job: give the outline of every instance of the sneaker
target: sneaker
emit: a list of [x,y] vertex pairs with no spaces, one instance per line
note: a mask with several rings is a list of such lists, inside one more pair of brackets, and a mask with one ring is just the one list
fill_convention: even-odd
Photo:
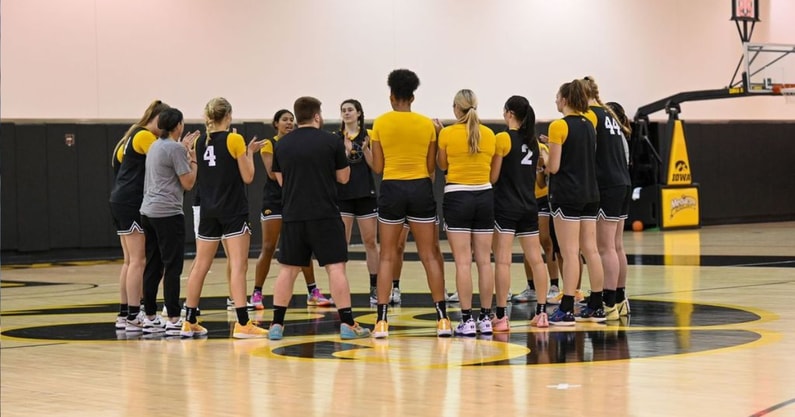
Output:
[[469,320],[459,322],[459,323],[455,330],[455,335],[460,336],[471,337],[476,336],[477,331],[476,328],[476,324],[474,320],[470,318]]
[[[446,301],[456,303],[460,301],[459,296],[457,291],[453,293],[446,296]],[[445,292],[446,294],[446,289]]]
[[[226,302],[227,306],[227,310],[235,310],[235,306],[234,301],[230,298],[228,297]],[[247,301],[246,306],[248,311],[251,311],[255,309],[253,304]]]
[[494,332],[493,331],[492,323],[490,318],[485,318],[482,320],[477,320],[476,325],[477,329],[477,333],[478,332],[484,335],[490,335]]
[[249,320],[246,325],[242,325],[238,322],[235,323],[233,334],[233,338],[241,339],[262,338],[269,337],[269,331],[265,329],[260,327],[253,321]]
[[555,285],[551,285],[547,297],[547,304],[559,305],[562,298],[562,293],[559,288],[559,287]]
[[398,288],[392,288],[391,294],[390,301],[393,304],[400,304],[401,302],[401,290]]
[[364,338],[370,337],[371,333],[369,329],[361,327],[357,322],[352,326],[351,326],[343,322],[340,327],[340,335],[341,339],[346,340]]
[[547,314],[548,313],[542,312],[540,313],[535,315],[531,321],[530,322],[530,326],[541,328],[545,328],[549,327],[549,318]]
[[618,303],[616,303],[616,307],[618,308],[619,316],[627,316],[632,313],[631,312],[629,300],[626,297],[622,302]]
[[378,300],[377,299],[377,287],[371,287],[370,289],[370,293],[369,300],[371,305],[377,305]]
[[166,320],[165,324],[165,328],[164,328],[166,336],[181,336],[181,331],[183,324],[183,319],[181,318],[174,322],[169,321],[171,320]]
[[133,320],[126,319],[125,331],[131,333],[143,332],[143,320],[141,319],[140,314]]
[[511,301],[515,303],[526,303],[530,301],[537,300],[536,291],[528,286],[526,289],[519,294],[512,297]]
[[201,336],[207,335],[208,332],[206,328],[197,323],[191,323],[187,321],[183,321],[182,326],[180,332],[180,336],[184,337],[188,337]]
[[510,324],[507,315],[499,319],[495,317],[491,319],[491,324],[493,332],[510,332]]
[[587,306],[590,302],[590,294],[586,297],[583,292],[579,290],[577,290],[575,294],[575,303],[576,303],[582,306]]
[[513,297],[513,295],[511,291],[509,291],[507,295],[507,299],[506,300],[507,302],[511,302],[511,301]]
[[581,309],[580,314],[576,316],[576,321],[581,322],[590,322],[601,323],[606,320],[605,311],[601,308],[597,309],[593,309],[586,306]]
[[604,311],[605,317],[607,321],[616,321],[620,319],[620,315],[618,309],[618,304],[617,304],[612,307],[605,306]]
[[151,320],[145,317],[143,321],[143,333],[151,334],[154,333],[161,333],[165,331],[165,324],[159,315],[156,315],[154,319]]
[[558,308],[548,317],[548,322],[550,325],[567,326],[574,326],[576,321],[574,315],[570,312],[564,312]]
[[315,287],[311,293],[307,295],[307,305],[310,306],[328,307],[333,305],[332,301],[324,296],[319,288]]
[[[578,304],[585,305],[587,304],[586,298],[584,294],[581,290],[576,290],[574,297],[574,302]],[[559,305],[561,302],[563,296],[563,292],[559,292],[555,297],[548,297],[547,304]]]
[[381,320],[376,323],[373,333],[374,338],[379,339],[383,339],[388,337],[388,322],[385,320]]
[[437,321],[437,337],[451,337],[453,333],[452,328],[451,322],[450,322],[449,318],[443,318]]
[[118,315],[116,318],[115,328],[119,330],[125,330],[126,328],[127,320],[126,315]]
[[284,329],[283,325],[277,324],[271,324],[270,328],[268,330],[268,339],[271,340],[281,340],[283,337],[283,333]]
[[253,305],[256,310],[263,310],[264,306],[262,300],[263,300],[263,296],[261,291],[254,291],[251,296],[250,299],[250,304]]

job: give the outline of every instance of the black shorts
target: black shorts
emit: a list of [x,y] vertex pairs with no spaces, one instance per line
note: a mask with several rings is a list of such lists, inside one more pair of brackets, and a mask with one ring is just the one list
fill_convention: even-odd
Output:
[[283,222],[278,257],[280,263],[292,266],[309,266],[313,255],[317,260],[320,266],[348,261],[348,252],[344,225],[340,217],[326,219],[289,222]]
[[140,208],[138,208],[131,206],[113,203],[110,203],[112,218],[113,216],[113,222],[119,236],[125,235],[129,235],[133,233],[144,233],[141,219]]
[[542,216],[549,217],[551,214],[549,203],[548,195],[537,198],[538,216]]
[[498,233],[514,235],[519,237],[539,235],[538,215],[533,212],[495,212],[494,228]]
[[445,230],[449,232],[493,233],[494,229],[494,193],[492,188],[484,190],[470,191],[459,191],[445,192],[443,202],[443,210]]
[[339,203],[340,214],[344,217],[354,217],[363,219],[376,217],[378,213],[377,208],[377,199],[373,196],[369,196],[361,198],[346,200],[340,200]]
[[390,224],[401,224],[407,221],[426,223],[435,223],[437,219],[437,209],[433,191],[433,184],[429,178],[412,180],[383,180],[380,187],[380,194],[378,198],[378,218],[380,222]]
[[247,216],[243,215],[227,217],[220,218],[216,217],[201,217],[200,220],[197,239],[205,241],[218,241],[243,235],[247,233],[250,235],[251,231]]
[[260,214],[260,221],[277,220],[282,220],[282,206],[283,205],[279,204],[265,203]]
[[595,221],[597,217],[599,209],[599,201],[584,203],[559,203],[551,202],[550,205],[551,212],[553,217],[558,217],[568,221]]
[[616,186],[603,189],[600,189],[600,198],[598,218],[610,221],[618,221],[627,219],[630,202],[630,186]]

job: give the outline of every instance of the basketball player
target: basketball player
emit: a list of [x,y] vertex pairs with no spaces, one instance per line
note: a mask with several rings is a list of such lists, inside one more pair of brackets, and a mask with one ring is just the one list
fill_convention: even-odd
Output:
[[255,325],[249,318],[246,303],[246,274],[251,231],[248,222],[248,205],[245,186],[253,180],[254,174],[253,154],[261,149],[264,141],[252,140],[247,146],[242,135],[228,132],[232,121],[232,107],[226,99],[220,97],[209,100],[204,110],[207,135],[197,141],[196,152],[198,163],[199,191],[201,195],[199,234],[196,244],[196,257],[189,277],[186,305],[186,316],[181,332],[182,337],[207,334],[207,330],[197,322],[197,310],[204,281],[215,256],[220,241],[225,240],[228,259],[231,271],[230,289],[237,317],[233,333],[234,338],[262,338],[267,336],[267,331]]
[[403,224],[407,219],[416,243],[419,256],[425,270],[437,314],[437,336],[452,337],[452,330],[446,309],[443,266],[435,224],[437,217],[432,180],[435,176],[436,162],[436,131],[433,123],[429,118],[410,111],[415,91],[420,84],[416,73],[406,69],[398,69],[389,73],[390,101],[393,110],[378,117],[374,122],[371,142],[373,157],[373,171],[383,175],[378,202],[380,246],[380,256],[377,291],[377,320],[374,336],[379,339],[388,337],[387,309],[392,285],[392,276],[397,258]]
[[[144,303],[147,317],[144,321],[143,333],[164,333],[168,336],[179,336],[182,326],[179,301],[180,289],[180,277],[184,266],[185,223],[183,208],[183,194],[193,188],[196,179],[197,167],[196,155],[192,142],[201,135],[198,130],[181,139],[184,128],[182,112],[170,107],[159,114],[158,127],[161,133],[160,138],[150,146],[145,165],[144,195],[140,210],[146,243],[146,266],[144,272]],[[168,320],[165,324],[157,315],[156,295],[161,278],[163,282],[163,291]]]
[[[444,225],[456,265],[456,285],[461,307],[461,320],[455,330],[455,335],[471,337],[481,333],[489,336],[492,332],[491,315],[492,296],[494,292],[494,277],[491,262],[491,253],[494,225],[494,192],[492,185],[499,175],[499,166],[492,166],[501,158],[495,158],[496,139],[492,130],[481,124],[477,114],[477,97],[470,89],[459,90],[454,98],[453,107],[456,123],[440,130],[438,141],[438,154],[437,159],[439,168],[447,171],[443,203]],[[472,299],[473,293],[471,272],[473,253],[478,272],[478,281],[481,310],[476,322],[472,315]],[[501,302],[505,304],[505,296]]]
[[509,332],[509,322],[505,312],[507,305],[506,297],[510,284],[510,271],[514,236],[518,237],[526,262],[531,265],[534,287],[538,290],[536,312],[530,324],[537,327],[548,327],[548,317],[546,311],[546,301],[548,282],[546,270],[541,255],[541,247],[539,239],[539,218],[535,192],[536,177],[539,169],[539,145],[535,135],[535,113],[528,100],[521,96],[512,96],[505,102],[503,115],[509,131],[497,134],[497,150],[499,170],[499,176],[495,186],[494,254],[496,266],[497,307],[493,324],[494,332]]
[[[548,318],[551,325],[573,326],[576,320],[601,322],[605,320],[601,296],[603,281],[603,271],[596,243],[596,228],[595,224],[599,206],[599,195],[595,164],[596,134],[592,124],[583,114],[588,111],[588,85],[580,79],[561,85],[556,97],[557,110],[564,114],[564,118],[553,121],[549,128],[549,138],[550,158],[545,169],[551,174],[549,196],[555,230],[564,260],[563,271],[564,289],[560,307]],[[578,258],[581,250],[586,259],[592,291],[588,306],[584,307],[576,319],[574,315],[574,299],[579,272],[579,264],[572,261]]]
[[[123,265],[121,284],[125,289],[121,291],[121,302],[120,311],[115,327],[133,333],[142,332],[144,324],[144,316],[139,316],[142,291],[143,274],[146,262],[144,233],[141,223],[140,210],[144,192],[145,164],[147,152],[160,133],[158,126],[158,115],[170,106],[157,99],[149,105],[139,122],[131,126],[117,146],[116,161],[120,161],[110,197],[111,212],[125,255],[126,272]],[[124,157],[118,156],[120,151]],[[124,315],[124,322],[120,321]]]
[[[271,139],[267,139],[260,152],[261,157],[267,173],[265,186],[263,194],[263,203],[260,217],[262,230],[262,249],[257,261],[255,272],[255,283],[250,302],[257,309],[263,309],[262,297],[262,288],[269,272],[271,263],[282,228],[282,190],[272,170],[273,153],[277,142],[288,133],[293,130],[294,122],[294,115],[289,110],[283,109],[276,112],[272,123],[277,135]],[[314,306],[327,307],[332,305],[332,301],[324,296],[316,284],[313,267],[310,262],[310,265],[301,269],[307,286],[307,306]]]
[[[347,244],[350,245],[351,236],[354,218],[357,223],[365,249],[367,269],[369,273],[370,291],[371,297],[375,292],[377,284],[378,265],[379,261],[376,241],[377,219],[377,204],[374,180],[372,170],[372,153],[369,144],[370,138],[369,133],[364,124],[364,115],[361,103],[353,98],[341,102],[340,109],[342,125],[338,133],[344,144],[351,172],[350,179],[347,184],[338,184],[338,194],[340,211],[345,228]],[[400,301],[399,288],[393,288],[390,302]],[[394,298],[397,291],[397,299]]]
[[370,330],[362,327],[353,320],[349,283],[346,274],[347,250],[345,230],[337,204],[337,194],[336,183],[348,183],[350,173],[344,144],[333,134],[320,130],[323,124],[320,101],[312,97],[299,97],[294,105],[298,128],[281,139],[274,152],[272,170],[283,189],[283,231],[279,254],[280,270],[274,288],[274,316],[269,331],[269,340],[280,340],[283,336],[285,314],[292,295],[293,285],[300,269],[310,264],[313,255],[328,272],[332,296],[336,301],[341,322],[339,335],[343,340],[370,337]]
[[[588,85],[589,97],[589,111],[585,114],[594,125],[597,139],[596,156],[596,172],[599,189],[599,209],[596,228],[597,244],[604,271],[604,309],[607,320],[618,320],[620,316],[616,304],[616,291],[621,261],[619,259],[618,246],[623,247],[623,225],[628,216],[631,183],[624,148],[623,127],[611,109],[603,104],[600,98],[598,86],[593,77],[587,76],[583,81]],[[622,255],[626,264],[626,256],[621,249]]]

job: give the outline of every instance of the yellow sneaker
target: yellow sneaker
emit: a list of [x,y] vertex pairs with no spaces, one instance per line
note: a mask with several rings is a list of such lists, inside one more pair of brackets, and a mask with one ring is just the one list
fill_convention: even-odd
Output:
[[437,337],[451,337],[453,332],[451,323],[448,318],[443,318],[437,321]]
[[616,304],[617,310],[618,308],[619,316],[623,317],[628,316],[631,312],[629,301],[629,300],[625,298],[622,302]]
[[618,308],[618,304],[617,304],[612,307],[605,306],[604,309],[606,321],[616,321],[620,319],[619,309]]
[[246,325],[241,325],[237,322],[235,322],[233,337],[239,339],[266,338],[268,337],[268,330],[267,330],[256,325],[253,321],[249,320]]
[[202,336],[207,335],[208,332],[207,329],[197,323],[191,323],[186,320],[182,323],[182,327],[180,333],[180,337],[187,337]]
[[381,320],[376,323],[373,333],[373,337],[377,339],[383,339],[388,337],[388,322],[385,320]]

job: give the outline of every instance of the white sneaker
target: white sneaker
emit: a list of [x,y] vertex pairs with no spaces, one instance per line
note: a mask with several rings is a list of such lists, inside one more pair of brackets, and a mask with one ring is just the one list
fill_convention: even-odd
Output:
[[515,303],[526,303],[530,301],[534,301],[538,299],[537,298],[536,291],[528,286],[520,294],[513,296],[511,301]]
[[126,316],[117,316],[116,319],[115,328],[121,330],[122,330],[126,329],[126,325],[127,321]]
[[485,335],[491,335],[493,332],[492,323],[490,318],[487,317],[483,320],[478,320],[477,323],[477,331],[482,334]]
[[507,302],[511,302],[513,295],[510,291],[509,291],[507,295],[507,299],[506,300]]
[[455,330],[455,334],[459,336],[463,336],[470,337],[476,336],[477,332],[476,325],[475,321],[471,318],[465,322],[461,321],[458,325]]
[[170,320],[166,320],[165,325],[164,331],[166,336],[181,336],[181,330],[183,323],[183,319],[181,318],[175,323],[171,322]]
[[165,324],[159,315],[156,315],[154,319],[150,320],[145,315],[142,323],[143,327],[142,331],[147,334],[156,333],[161,333],[165,331]]
[[555,285],[551,285],[549,291],[548,290],[547,300],[547,304],[556,305],[560,304],[560,299],[561,299],[560,295],[561,293],[559,287]]
[[377,287],[371,287],[370,290],[369,300],[371,305],[377,305],[378,300],[377,299]]
[[[446,301],[455,303],[460,301],[459,296],[457,291],[451,294],[447,295],[446,294]],[[446,289],[445,292],[447,294]]]
[[143,328],[143,321],[138,318],[141,316],[137,317],[135,318],[137,319],[131,320],[127,319],[126,322],[125,331],[129,333],[135,333],[142,332]]
[[393,304],[400,304],[401,302],[401,292],[399,288],[392,288],[391,296],[390,301]]
[[[227,298],[227,303],[226,301],[227,306],[227,310],[235,310],[235,306],[234,302],[231,298]],[[252,311],[255,309],[254,305],[250,302],[247,301],[246,304],[247,310]]]

